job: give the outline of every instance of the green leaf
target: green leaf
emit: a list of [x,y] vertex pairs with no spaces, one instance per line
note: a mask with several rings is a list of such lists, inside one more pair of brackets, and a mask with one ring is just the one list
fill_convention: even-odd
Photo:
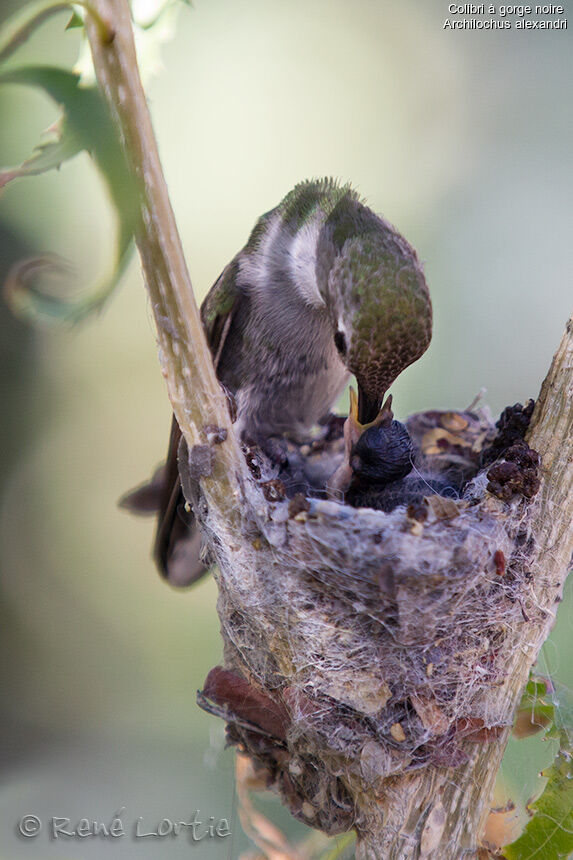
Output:
[[20,177],[40,174],[59,167],[65,162],[81,151],[82,147],[78,137],[63,117],[44,134],[53,136],[39,143],[31,157],[17,167],[0,171],[0,189],[14,179]]
[[561,731],[561,747],[553,764],[541,773],[548,780],[544,790],[540,797],[527,807],[533,814],[519,839],[502,849],[502,856],[510,860],[557,860],[568,857],[573,851],[573,762],[571,740],[567,733]]
[[[84,68],[83,75],[52,67],[29,67],[7,70],[0,74],[0,83],[24,84],[43,89],[63,108],[63,116],[49,131],[30,157],[17,167],[0,172],[0,188],[16,178],[38,174],[56,168],[83,150],[92,156],[103,178],[117,214],[118,224],[114,259],[110,273],[83,296],[64,298],[46,291],[41,282],[65,271],[62,262],[50,256],[24,261],[12,269],[6,282],[6,295],[14,310],[21,316],[55,322],[77,322],[102,307],[115,288],[130,258],[134,245],[133,238],[140,216],[139,195],[118,140],[117,133],[96,85],[81,85],[94,80],[91,59],[85,53],[76,68]],[[86,14],[94,20],[104,41],[114,37],[108,25],[88,0],[37,0],[19,11],[5,23],[0,32],[0,63],[7,59],[48,17],[71,8],[74,12],[65,29],[82,26]],[[160,0],[151,19],[135,28],[144,44],[138,46],[139,64],[155,68],[158,64],[158,45],[174,32],[176,0]]]
[[[23,9],[19,10],[5,22],[0,30],[0,63],[2,63],[24,43],[48,18],[62,11],[68,11],[77,7],[85,9],[95,22],[100,32],[102,40],[109,40],[113,36],[106,23],[87,0],[39,0],[26,5]],[[81,22],[81,17],[75,11],[66,29],[78,26],[75,22],[77,17]]]
[[126,266],[133,247],[133,236],[139,217],[139,198],[135,181],[131,175],[118,139],[116,131],[97,87],[81,87],[79,76],[67,70],[53,67],[31,66],[0,72],[0,83],[24,84],[41,88],[65,110],[54,139],[41,145],[32,156],[19,167],[0,173],[0,187],[16,177],[39,173],[56,167],[82,150],[87,151],[93,158],[104,180],[118,217],[116,249],[111,272],[85,296],[65,299],[43,293],[40,288],[32,286],[31,279],[46,271],[55,272],[53,257],[47,267],[46,258],[13,270],[8,280],[7,290],[12,306],[20,315],[31,316],[45,320],[75,322],[100,309],[111,294]]
[[84,21],[82,17],[75,11],[73,11],[72,15],[65,29],[68,30],[82,28],[84,27]]
[[321,854],[319,860],[346,860],[346,858],[354,857],[354,848],[356,837],[355,832],[349,832],[335,838],[335,843],[334,847],[329,847],[325,852]]
[[523,693],[522,699],[517,709],[513,729],[513,734],[520,739],[531,735],[552,725],[555,719],[555,707],[548,697],[552,690],[551,683],[546,679],[532,674]]
[[53,15],[65,10],[69,10],[72,4],[70,0],[63,2],[59,0],[40,0],[40,2],[31,3],[17,12],[5,22],[0,32],[0,63],[5,61],[20,45],[24,43],[41,24]]

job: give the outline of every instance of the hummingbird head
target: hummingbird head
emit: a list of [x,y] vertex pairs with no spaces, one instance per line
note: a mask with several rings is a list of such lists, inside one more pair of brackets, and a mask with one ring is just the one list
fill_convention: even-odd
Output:
[[330,318],[335,346],[343,363],[356,378],[358,389],[358,421],[364,425],[374,420],[378,414],[385,394],[400,372],[422,355],[429,345],[432,326],[432,312],[429,294],[422,269],[414,250],[392,226],[358,201],[354,194],[341,198],[327,219],[317,250],[317,281]]

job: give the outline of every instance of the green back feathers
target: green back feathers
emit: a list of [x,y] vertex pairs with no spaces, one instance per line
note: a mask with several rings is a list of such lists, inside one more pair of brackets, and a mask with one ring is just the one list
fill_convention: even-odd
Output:
[[343,199],[359,202],[359,197],[349,184],[340,185],[335,179],[327,177],[319,180],[311,180],[298,184],[283,200],[277,208],[284,224],[293,233],[308,223],[319,209],[327,218]]
[[386,225],[374,212],[362,203],[356,193],[341,195],[329,213],[325,223],[325,230],[330,240],[334,245],[337,252],[341,251],[346,241],[350,239],[371,237],[373,241],[379,241],[384,238],[381,229],[382,224],[391,230],[390,225]]
[[258,220],[250,236],[246,246],[246,251],[253,251],[257,249],[272,223],[278,217],[289,234],[293,235],[311,221],[315,214],[320,211],[326,220],[342,201],[360,202],[359,196],[348,183],[340,185],[334,178],[325,177],[321,179],[308,180],[298,184],[285,196],[278,206],[261,216]]

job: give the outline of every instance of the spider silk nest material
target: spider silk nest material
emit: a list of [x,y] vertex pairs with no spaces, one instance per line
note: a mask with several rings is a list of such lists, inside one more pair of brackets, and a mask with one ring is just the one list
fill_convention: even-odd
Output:
[[[532,504],[519,495],[504,503],[488,492],[487,470],[475,469],[460,499],[429,496],[422,506],[398,506],[389,513],[311,498],[298,513],[289,500],[269,502],[261,491],[261,481],[251,480],[245,488],[243,530],[233,535],[194,498],[194,506],[218,562],[219,612],[224,643],[224,668],[211,671],[200,699],[228,721],[228,739],[248,754],[268,787],[276,789],[296,817],[333,835],[355,825],[353,798],[360,792],[381,792],[387,779],[427,766],[456,767],[468,758],[461,741],[485,742],[507,725],[507,708],[485,694],[505,678],[514,629],[536,615],[527,562],[532,539],[527,527]],[[481,421],[490,437],[496,432],[483,416]]]

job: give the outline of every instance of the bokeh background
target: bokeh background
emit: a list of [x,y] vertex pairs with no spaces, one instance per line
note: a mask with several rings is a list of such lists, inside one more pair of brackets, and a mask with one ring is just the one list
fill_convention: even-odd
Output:
[[[448,6],[440,0],[294,0],[288,4],[263,0],[198,0],[179,14],[173,39],[162,48],[163,70],[149,85],[149,97],[164,166],[197,295],[201,299],[224,266],[244,243],[255,220],[301,179],[329,174],[349,181],[415,245],[424,264],[435,308],[435,333],[430,351],[395,384],[394,397],[399,416],[430,407],[465,408],[483,386],[494,414],[511,403],[535,396],[560,337],[572,300],[573,102],[571,98],[573,2],[565,0],[568,31],[444,31]],[[2,767],[0,823],[0,858],[168,857],[237,858],[248,845],[236,817],[232,752],[224,750],[223,724],[196,708],[195,693],[220,657],[215,585],[208,579],[189,592],[174,592],[159,579],[150,560],[152,521],[133,519],[115,506],[121,494],[147,477],[164,456],[171,414],[156,358],[152,317],[136,260],[116,297],[98,319],[68,331],[28,328],[0,307],[0,498]],[[0,270],[29,253],[56,251],[72,261],[81,284],[95,280],[111,258],[113,219],[100,181],[87,157],[80,156],[56,173],[13,183],[0,198]],[[162,818],[186,819],[198,809],[203,820],[228,818],[234,836],[192,844],[186,838],[50,841],[44,831],[35,840],[18,838],[15,825],[25,813],[109,822],[121,807],[128,831],[140,815],[150,831]],[[58,112],[45,97],[19,86],[0,88],[0,165],[22,161]],[[540,788],[538,770],[552,758],[548,745],[537,739],[511,744],[498,799],[525,799]],[[553,677],[565,715],[573,678],[570,588],[539,668]],[[78,53],[78,31],[64,32],[65,14],[45,25],[13,60],[73,65]],[[271,799],[261,808],[296,837],[302,833]]]

